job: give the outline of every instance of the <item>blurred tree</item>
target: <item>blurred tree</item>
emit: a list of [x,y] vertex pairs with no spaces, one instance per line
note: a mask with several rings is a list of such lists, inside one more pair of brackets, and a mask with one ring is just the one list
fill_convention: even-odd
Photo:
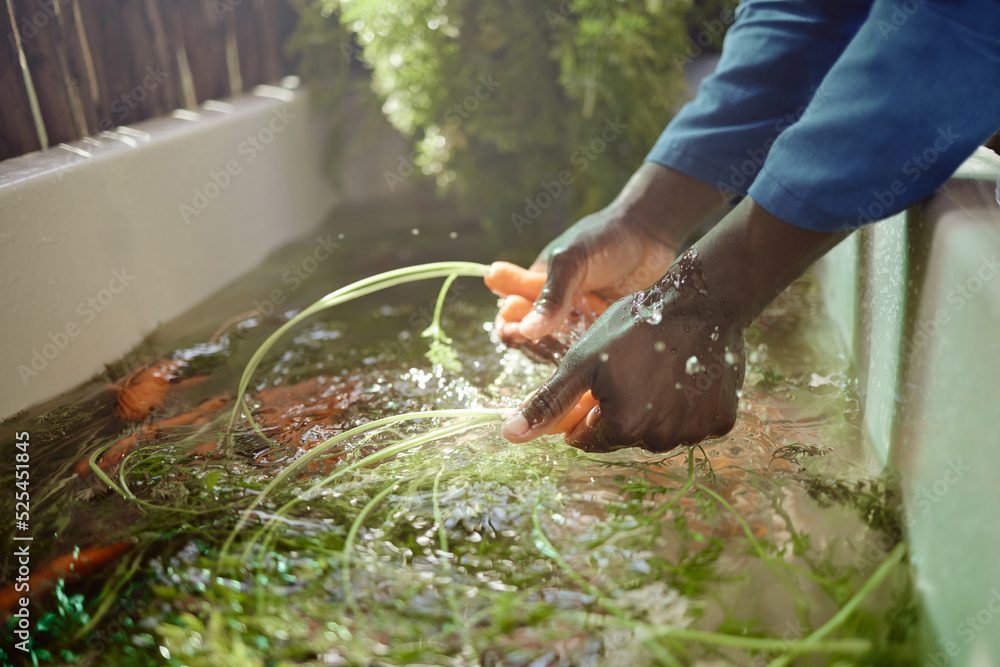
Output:
[[[357,59],[371,72],[370,85],[391,125],[416,141],[416,166],[458,201],[498,227],[532,233],[542,219],[562,223],[607,204],[640,162],[674,113],[685,93],[683,66],[702,51],[719,45],[737,0],[302,0],[303,22],[292,46],[303,54],[303,75],[314,85],[320,78],[342,74],[351,60]],[[335,103],[336,91],[320,80],[327,103]],[[402,176],[387,171],[387,181]]]

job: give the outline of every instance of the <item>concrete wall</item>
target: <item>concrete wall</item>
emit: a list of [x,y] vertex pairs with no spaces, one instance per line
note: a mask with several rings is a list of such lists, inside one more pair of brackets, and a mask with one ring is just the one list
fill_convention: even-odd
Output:
[[313,230],[329,212],[335,198],[320,168],[324,142],[305,95],[290,80],[285,87],[258,87],[252,94],[222,102],[208,102],[197,112],[177,111],[173,117],[157,119],[0,163],[0,392],[0,417],[7,416],[71,388],[101,372],[104,363],[120,357],[163,321],[180,314],[255,265],[276,248]]
[[819,267],[829,308],[856,360],[866,430],[881,461],[892,464],[901,474],[908,536],[920,595],[940,648],[928,650],[927,665],[1000,665],[1000,428],[1000,278],[1000,205],[997,198],[1000,158],[982,148],[930,200],[892,219],[863,229],[827,256]]

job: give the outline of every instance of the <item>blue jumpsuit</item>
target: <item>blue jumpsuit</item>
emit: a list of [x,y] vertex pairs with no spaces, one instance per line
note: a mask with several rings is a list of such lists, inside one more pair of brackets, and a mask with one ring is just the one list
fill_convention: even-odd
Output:
[[935,191],[971,153],[1000,127],[1000,0],[743,0],[725,40],[717,72],[703,81],[696,99],[684,107],[666,128],[646,159],[675,169],[727,191],[750,196],[767,211],[790,224],[821,231],[852,229],[899,212]]

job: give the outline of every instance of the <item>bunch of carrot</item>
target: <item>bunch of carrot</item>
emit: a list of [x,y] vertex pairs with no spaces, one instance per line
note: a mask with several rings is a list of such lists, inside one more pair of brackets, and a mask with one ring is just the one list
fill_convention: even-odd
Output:
[[[489,289],[503,298],[499,313],[500,318],[508,322],[518,322],[532,310],[534,301],[538,298],[545,283],[546,272],[529,270],[508,262],[499,261],[492,264],[484,282]],[[558,434],[571,432],[598,403],[589,390],[579,398],[573,409],[549,432]],[[604,299],[595,293],[587,293],[580,303],[576,304],[577,309],[582,311],[584,322],[588,326],[611,305]]]
[[[154,411],[163,407],[172,390],[205,380],[207,375],[183,379],[182,374],[185,362],[176,360],[160,360],[137,370],[113,386],[116,416],[127,421],[142,422]],[[499,315],[508,322],[520,321],[532,308],[544,285],[546,277],[544,272],[527,270],[507,262],[494,262],[484,280],[487,287],[504,298]],[[32,588],[42,593],[52,587],[59,578],[79,577],[116,558],[132,547],[129,541],[105,547],[91,547],[55,558],[32,574]],[[204,424],[210,420],[209,414],[222,408],[230,398],[224,395],[209,399],[193,410],[171,418],[148,424],[109,447],[97,465],[102,469],[109,470],[118,464],[143,441],[154,439],[164,429],[175,426]],[[588,390],[570,412],[551,432],[564,433],[572,431],[598,403]],[[596,294],[588,294],[575,305],[576,313],[588,327],[610,304]],[[301,387],[286,388],[272,396],[260,398],[280,398],[290,391],[309,391],[320,388],[307,382]],[[0,591],[0,610],[12,607],[15,599],[12,590]],[[82,478],[90,474],[89,460],[83,460],[74,468]],[[208,454],[214,447],[214,443],[204,443],[198,454]],[[344,405],[334,402],[343,410],[352,401],[344,400]],[[345,388],[345,396],[351,396],[352,385]],[[265,406],[282,401],[264,400]]]
[[[209,414],[220,409],[227,404],[229,399],[228,395],[220,395],[209,399],[190,411],[177,416],[144,426],[138,431],[121,439],[109,447],[98,463],[99,468],[106,471],[112,468],[122,461],[128,454],[136,449],[141,441],[152,440],[165,428],[177,426],[206,424],[210,421]],[[84,459],[77,464],[75,468],[76,473],[82,477],[88,476],[91,472],[88,459]]]

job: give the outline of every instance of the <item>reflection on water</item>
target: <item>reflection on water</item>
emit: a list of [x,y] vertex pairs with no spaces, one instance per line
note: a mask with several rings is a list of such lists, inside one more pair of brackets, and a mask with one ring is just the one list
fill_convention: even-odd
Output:
[[[102,379],[47,408],[3,426],[3,434],[29,428],[34,442],[34,564],[82,546],[129,543],[105,563],[49,576],[54,594],[37,598],[35,644],[64,661],[91,664],[274,664],[281,660],[307,664],[702,665],[829,664],[909,664],[915,655],[914,614],[905,564],[854,608],[851,599],[884,560],[899,534],[893,490],[875,478],[858,422],[852,375],[819,308],[818,289],[808,276],[790,289],[748,334],[749,365],[737,426],[729,436],[659,456],[635,449],[604,455],[583,454],[554,437],[514,447],[491,424],[397,454],[377,465],[360,467],[303,496],[303,488],[372,453],[443,423],[406,422],[324,453],[261,502],[227,551],[223,546],[245,508],[279,472],[327,439],[378,417],[428,409],[511,407],[551,372],[490,338],[495,301],[479,283],[461,279],[443,319],[464,367],[460,374],[429,365],[421,333],[439,285],[427,283],[372,296],[318,316],[289,333],[265,358],[246,397],[260,431],[227,428],[238,375],[257,346],[290,315],[323,293],[365,274],[413,261],[392,252],[402,241],[389,236],[367,242],[385,251],[344,256],[295,289],[275,287],[283,269],[307,254],[309,244],[285,249],[257,272],[190,315],[165,327]],[[161,358],[185,370],[142,423],[124,423],[119,396],[127,374]],[[420,223],[427,254],[467,259],[476,249]],[[88,459],[108,447],[98,466],[108,479],[92,474]],[[407,252],[416,252],[415,239],[403,224]],[[224,319],[244,314],[209,342]],[[14,471],[3,469],[6,489]]]

